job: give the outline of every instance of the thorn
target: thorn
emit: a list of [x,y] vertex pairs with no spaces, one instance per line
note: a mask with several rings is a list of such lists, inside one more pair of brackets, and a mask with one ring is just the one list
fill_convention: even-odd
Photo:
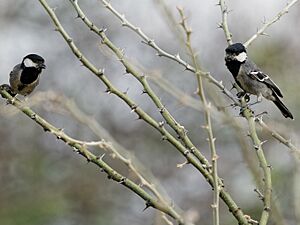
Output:
[[258,194],[258,198],[263,201],[264,201],[264,197],[262,193],[256,188],[255,187],[254,192],[256,192]]
[[187,149],[182,153],[186,156],[190,153],[190,150]]
[[136,105],[132,105],[131,108],[131,110],[132,108],[131,113],[136,112],[137,108],[137,106]]
[[97,156],[96,159],[97,160],[103,161],[103,159],[105,155],[105,153],[100,156]]
[[267,140],[264,140],[263,142],[262,140],[260,144],[261,146],[267,142],[269,141]]
[[217,29],[222,29],[223,28],[223,24],[220,22],[219,24],[218,22]]
[[154,39],[149,39],[147,42],[150,46],[154,45]]
[[167,138],[164,134],[161,139],[164,141],[168,139]]
[[194,154],[195,152],[196,147],[195,149],[195,147],[191,147],[190,150],[190,152]]
[[129,90],[129,86],[126,90],[126,91],[123,92],[123,94],[127,95],[127,94]]
[[50,129],[46,127],[43,127],[44,132],[50,132]]
[[160,107],[159,112],[162,113],[165,111],[165,107],[161,108]]
[[122,177],[120,181],[117,183],[121,184],[124,184],[127,179],[126,177]]
[[178,52],[175,56],[175,57],[177,60],[181,60],[179,53]]
[[134,120],[139,120],[143,118],[138,114],[138,117]]
[[111,88],[107,88],[105,92],[108,94],[111,94],[112,93],[110,89]]
[[163,125],[166,123],[164,121],[160,121],[158,124],[160,128],[164,126]]
[[190,162],[186,161],[182,162],[184,163],[180,163],[176,165],[176,167],[182,169],[180,168],[184,168],[182,167],[186,165]]
[[79,151],[74,145],[73,150],[74,152],[78,153]]
[[37,116],[35,113],[33,114],[31,114],[30,117],[31,119],[35,120]]
[[259,35],[263,36],[267,36],[270,37],[270,35],[264,32]]
[[144,211],[149,208],[152,204],[150,201],[146,201],[146,205],[144,209],[142,210]]

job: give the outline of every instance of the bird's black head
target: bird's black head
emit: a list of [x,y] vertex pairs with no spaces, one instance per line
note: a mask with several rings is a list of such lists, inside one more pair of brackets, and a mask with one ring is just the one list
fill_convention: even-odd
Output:
[[40,70],[43,69],[47,68],[46,67],[44,63],[45,63],[45,60],[40,56],[36,54],[30,54],[26,56],[25,56],[22,61],[22,66],[25,67],[33,67]]
[[247,58],[247,54],[246,49],[244,45],[240,43],[235,43],[229,46],[225,49],[226,54],[225,59],[226,62],[231,61],[237,61],[241,63],[245,62],[245,61]]

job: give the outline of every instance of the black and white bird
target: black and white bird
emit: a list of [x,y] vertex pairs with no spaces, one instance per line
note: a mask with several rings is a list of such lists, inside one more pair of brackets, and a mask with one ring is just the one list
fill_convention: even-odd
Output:
[[268,75],[263,72],[257,67],[255,63],[248,59],[246,49],[243,44],[239,43],[235,43],[227,47],[225,51],[226,53],[225,59],[226,65],[228,69],[232,74],[236,82],[243,90],[246,93],[252,94],[257,96],[259,101],[261,101],[261,96],[273,102],[280,110],[284,117],[293,119],[293,115],[291,113],[281,100],[280,100],[283,96],[278,86],[272,81]]
[[11,91],[14,95],[19,94],[26,96],[30,94],[35,88],[39,83],[39,78],[42,71],[42,70],[46,68],[45,64],[45,60],[40,56],[36,54],[30,54],[26,56],[25,56],[20,64],[16,65],[10,73],[10,77],[9,79]]

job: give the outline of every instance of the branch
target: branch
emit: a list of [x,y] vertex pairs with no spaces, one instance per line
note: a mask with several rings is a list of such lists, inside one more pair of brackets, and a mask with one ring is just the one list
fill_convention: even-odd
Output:
[[228,44],[229,45],[233,44],[232,37],[232,35],[229,30],[228,25],[227,19],[228,11],[225,1],[226,0],[219,0],[219,3],[218,3],[220,7],[222,15],[222,21],[219,25],[219,27],[223,29],[226,40]]
[[264,35],[265,30],[280,19],[281,17],[287,13],[288,13],[289,9],[299,0],[293,0],[284,7],[273,19],[268,22],[267,22],[258,30],[256,34],[255,34],[247,40],[244,44],[244,45],[246,48],[257,38],[261,35]]
[[[166,198],[163,194],[162,187],[158,188],[155,186],[158,186],[158,182],[150,171],[146,168],[143,165],[130,151],[126,149],[113,138],[106,129],[99,124],[95,119],[89,116],[80,109],[74,101],[68,98],[64,95],[51,92],[43,93],[39,92],[32,97],[33,102],[37,102],[41,101],[44,102],[46,98],[49,101],[54,104],[53,108],[65,109],[65,111],[81,123],[85,125],[101,140],[98,144],[100,148],[110,153],[109,155],[114,159],[118,159],[124,163],[128,168],[140,181],[140,186],[146,188],[152,192],[156,196],[159,201],[168,206],[176,211],[176,206],[168,200]],[[182,217],[178,221],[184,221]],[[110,140],[108,142],[103,140]],[[180,214],[178,211],[177,213],[179,216]],[[187,225],[187,222],[183,223]],[[54,111],[57,113],[57,110]]]
[[[101,37],[103,43],[112,50],[122,64],[126,68],[126,72],[131,74],[142,84],[145,93],[147,93],[151,100],[152,100],[167,123],[177,134],[190,151],[190,152],[196,156],[199,161],[209,168],[210,166],[208,161],[195,146],[189,138],[186,131],[184,127],[178,123],[163,104],[159,98],[154,92],[147,81],[146,76],[139,73],[134,67],[125,57],[123,52],[117,47],[113,44],[103,31],[93,24],[83,12],[80,8],[77,2],[70,0],[78,14],[78,15],[83,21],[90,29]],[[163,122],[159,126],[163,127]]]
[[256,118],[255,120],[263,129],[267,131],[276,139],[281,143],[287,147],[292,151],[292,153],[296,154],[297,158],[300,159],[300,149],[296,147],[296,146],[292,144],[291,140],[286,139],[281,135],[277,132],[275,131],[266,124],[262,119],[263,118]]
[[242,104],[247,108],[242,108],[244,117],[247,119],[249,128],[249,134],[252,140],[256,154],[260,164],[261,169],[262,168],[264,176],[263,181],[264,179],[263,192],[263,198],[264,208],[262,212],[259,224],[262,225],[266,225],[268,221],[271,208],[272,183],[271,176],[271,167],[268,165],[262,148],[263,142],[260,141],[257,134],[255,124],[255,119],[253,115],[253,112],[248,108],[246,106],[244,99],[242,99]]
[[[214,184],[213,183],[213,179],[207,166],[200,163],[197,158],[195,158],[194,154],[190,154],[195,152],[194,149],[188,149],[184,146],[169,133],[161,124],[157,122],[139,107],[124,93],[119,90],[113,86],[104,74],[103,70],[98,70],[79,50],[71,38],[63,28],[53,10],[49,6],[45,0],[39,0],[56,26],[57,31],[61,34],[71,49],[74,54],[83,64],[87,68],[103,82],[107,88],[107,92],[114,94],[124,101],[138,116],[157,130],[163,135],[163,139],[169,141],[187,160],[191,164],[198,170],[200,171],[210,185]],[[246,225],[248,224],[248,220],[244,215],[242,211],[233,200],[231,196],[223,189],[220,190],[220,196],[226,204],[231,212],[236,218],[240,224]],[[223,87],[221,83],[219,84]]]
[[[134,25],[127,20],[125,16],[120,13],[114,8],[112,6],[109,2],[105,0],[101,0],[104,6],[110,11],[121,21],[122,25],[123,26],[127,27],[132,30],[138,35],[142,38],[143,42],[144,43],[157,51],[157,55],[160,56],[165,57],[174,61],[185,67],[186,70],[190,71],[195,74],[196,73],[196,69],[181,58],[179,54],[173,54],[169,53],[158,46],[153,39],[149,38],[140,28]],[[203,77],[216,86],[228,97],[233,101],[235,105],[240,105],[240,103],[232,93],[227,89],[225,87],[222,82],[217,80],[208,72],[206,72],[202,71]]]
[[170,207],[164,204],[153,197],[144,190],[137,184],[132,181],[128,178],[122,175],[116,171],[106,163],[103,160],[103,155],[100,157],[95,155],[89,151],[85,144],[77,141],[64,133],[62,129],[56,127],[48,122],[33,111],[30,107],[26,106],[20,101],[16,98],[13,98],[1,85],[0,92],[1,96],[6,99],[9,104],[11,104],[17,108],[39,125],[43,128],[45,132],[49,132],[68,145],[72,148],[74,152],[79,154],[85,158],[89,162],[91,162],[98,166],[101,170],[107,174],[109,179],[113,179],[115,181],[131,190],[143,199],[146,203],[146,207],[152,207],[156,209],[165,213],[178,221],[180,225],[184,223],[178,219],[182,218]]
[[201,72],[199,65],[198,66],[196,55],[193,49],[191,42],[191,35],[192,31],[188,27],[184,13],[183,8],[177,7],[179,13],[181,18],[180,24],[182,27],[186,35],[186,46],[189,53],[192,59],[193,65],[196,69],[196,73],[198,88],[197,92],[201,100],[204,107],[204,111],[206,123],[203,127],[208,133],[208,138],[211,155],[212,166],[213,186],[214,193],[213,196],[213,202],[212,206],[213,210],[213,225],[219,225],[219,194],[220,190],[218,181],[217,162],[218,157],[216,152],[215,143],[216,138],[214,137],[212,129],[211,116],[210,109],[211,111],[211,103],[207,101],[204,90],[202,79],[203,74]]

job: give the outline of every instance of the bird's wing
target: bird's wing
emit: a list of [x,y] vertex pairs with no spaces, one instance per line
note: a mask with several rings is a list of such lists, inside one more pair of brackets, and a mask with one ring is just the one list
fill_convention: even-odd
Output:
[[18,87],[20,83],[21,68],[21,64],[17,64],[19,65],[16,65],[10,73],[10,77],[9,79],[10,85],[12,89],[16,94],[17,92],[19,87]]
[[269,76],[261,71],[256,70],[258,71],[253,71],[249,72],[249,76],[253,79],[255,79],[260,82],[264,83],[276,93],[279,97],[283,97],[283,96],[278,86],[271,80]]

